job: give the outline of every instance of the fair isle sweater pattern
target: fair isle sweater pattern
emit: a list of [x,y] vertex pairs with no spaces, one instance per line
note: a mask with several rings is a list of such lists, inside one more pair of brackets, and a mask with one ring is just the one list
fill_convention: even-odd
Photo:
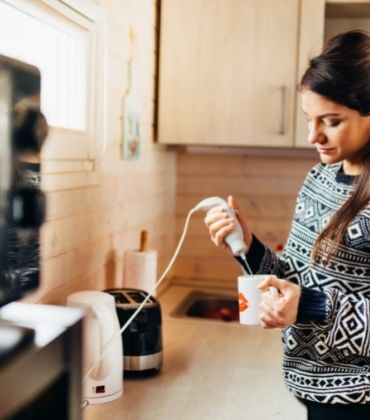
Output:
[[370,403],[370,204],[355,217],[348,227],[346,236],[336,257],[326,266],[312,264],[310,255],[313,244],[319,233],[333,214],[351,194],[353,177],[344,175],[341,171],[341,164],[328,165],[318,164],[309,172],[298,195],[291,230],[282,255],[279,257],[255,238],[248,256],[257,274],[272,273],[302,286],[302,292],[297,322],[284,330],[282,336],[284,351],[283,372],[288,387],[297,397],[317,402],[335,404]]

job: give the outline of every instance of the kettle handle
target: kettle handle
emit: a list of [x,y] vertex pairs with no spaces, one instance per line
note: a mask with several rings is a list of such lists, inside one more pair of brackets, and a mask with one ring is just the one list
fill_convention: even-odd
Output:
[[[99,339],[99,350],[97,356],[97,360],[93,363],[97,363],[98,359],[104,350],[106,355],[101,360],[94,376],[94,380],[104,380],[116,367],[118,361],[115,361],[115,350],[112,342],[110,346],[106,349],[104,349],[107,343],[111,340],[113,336],[119,329],[119,325],[114,306],[110,308],[105,305],[97,305],[92,308],[98,322]],[[117,339],[121,342],[120,335],[113,341],[117,341]],[[119,356],[123,357],[122,350]]]

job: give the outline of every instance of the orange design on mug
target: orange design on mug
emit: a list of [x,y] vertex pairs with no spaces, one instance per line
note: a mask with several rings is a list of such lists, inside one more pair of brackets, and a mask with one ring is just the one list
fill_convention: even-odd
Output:
[[244,294],[240,292],[239,295],[239,311],[242,312],[246,311],[248,309],[249,305],[249,303],[247,299],[244,295]]

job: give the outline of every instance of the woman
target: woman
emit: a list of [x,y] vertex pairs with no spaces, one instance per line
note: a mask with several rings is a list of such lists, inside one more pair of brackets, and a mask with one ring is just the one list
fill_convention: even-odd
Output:
[[[248,261],[254,273],[274,274],[259,285],[263,291],[272,285],[279,289],[279,296],[264,292],[261,307],[260,322],[263,328],[283,328],[284,359],[283,363],[284,375],[287,386],[307,407],[309,419],[370,419],[370,39],[367,33],[360,31],[350,31],[333,38],[320,55],[311,60],[300,84],[303,111],[307,117],[309,130],[308,139],[317,149],[321,162],[309,172],[299,193],[290,233],[282,254],[278,257],[252,234],[233,197],[229,197],[229,203],[235,210],[243,229],[245,242],[248,246]],[[233,227],[232,219],[220,208],[207,214],[205,222],[216,246],[225,247],[223,240]]]

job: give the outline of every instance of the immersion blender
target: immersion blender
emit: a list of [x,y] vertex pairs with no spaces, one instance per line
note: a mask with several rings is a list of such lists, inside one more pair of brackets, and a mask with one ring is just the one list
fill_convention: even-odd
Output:
[[253,273],[247,261],[246,257],[246,253],[248,250],[248,248],[244,241],[243,231],[237,218],[234,209],[231,208],[225,200],[219,197],[215,196],[214,197],[210,197],[203,200],[196,205],[193,210],[202,210],[207,212],[213,208],[217,206],[221,206],[232,219],[234,224],[234,228],[224,239],[226,243],[230,248],[234,256],[240,257],[243,263],[243,267],[248,273],[252,275]]
[[246,253],[248,248],[243,239],[243,232],[238,220],[233,209],[229,206],[225,200],[219,197],[210,197],[201,201],[193,208],[188,213],[183,231],[175,251],[168,265],[155,285],[131,316],[116,334],[106,343],[94,365],[88,370],[83,379],[83,383],[87,379],[93,370],[98,367],[100,362],[105,355],[117,335],[123,333],[135,318],[154,293],[157,288],[162,282],[173,265],[178,255],[186,235],[190,219],[193,213],[200,210],[206,211],[206,212],[217,206],[222,206],[230,217],[232,217],[234,222],[234,229],[225,237],[225,241],[228,245],[235,256],[241,258],[243,268],[247,274],[254,275],[248,264],[246,258]]

